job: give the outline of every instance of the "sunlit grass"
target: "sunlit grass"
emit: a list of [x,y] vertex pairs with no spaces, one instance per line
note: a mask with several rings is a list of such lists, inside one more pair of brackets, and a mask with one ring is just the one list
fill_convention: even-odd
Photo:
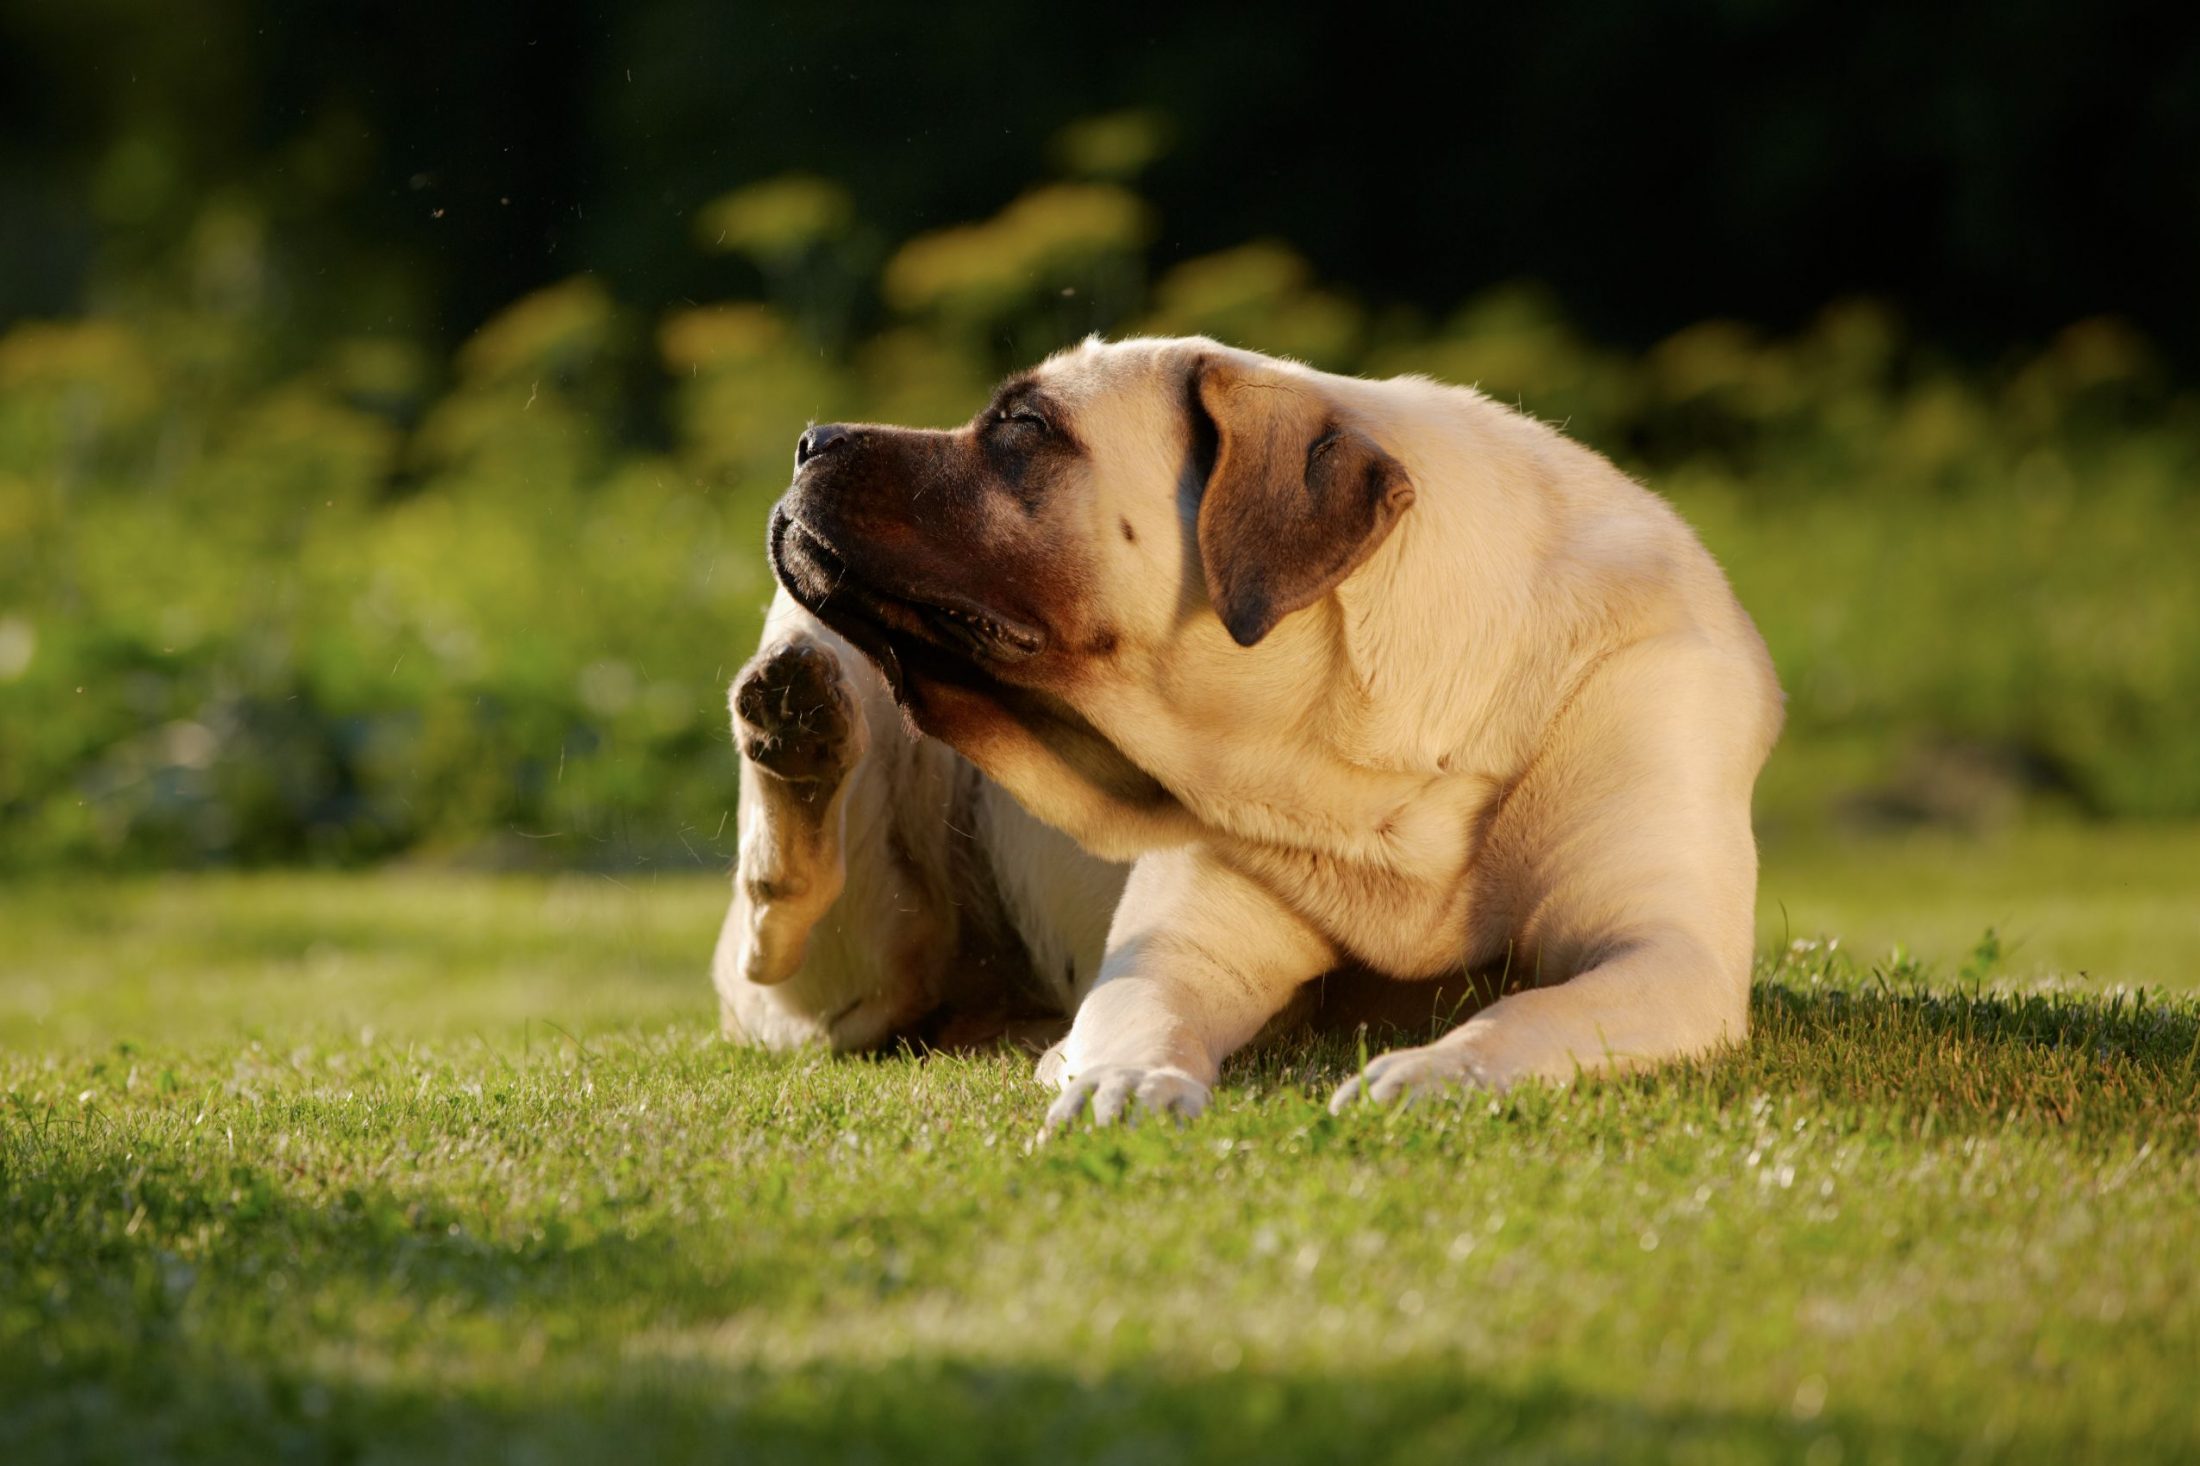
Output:
[[2087,904],[2192,845],[2190,833],[2115,840],[2057,831],[1985,852],[1932,844],[1771,856],[1766,891],[1799,911],[1945,924],[1952,960],[1930,971],[1807,927],[1761,972],[1750,1047],[1710,1065],[1634,1080],[1330,1119],[1319,1102],[1354,1062],[1351,1040],[1262,1051],[1235,1065],[1201,1123],[1031,1142],[1043,1100],[1016,1056],[846,1061],[733,1053],[715,1041],[704,966],[721,896],[717,882],[394,874],[45,883],[7,893],[0,970],[0,1459],[513,1458],[1340,1460],[1511,1454],[1558,1460],[2181,1460],[2200,1450],[2191,1390],[2200,1326],[2190,1267],[2200,1236],[2200,1007],[2188,996],[2037,986],[2022,962],[1988,971],[1971,955],[1986,924],[2056,890],[2066,913],[2020,954],[2107,939],[2131,913],[2170,913],[2166,875],[2120,904]]
[[2143,984],[2192,991],[2200,985],[2200,826],[2165,824],[2021,826],[1972,838],[1932,829],[1897,835],[1768,842],[1759,892],[1759,940],[1768,947],[1787,939],[1838,936],[1864,961],[1884,962],[1900,953],[1955,973],[2020,985],[2046,978],[2077,988]]
[[694,1018],[708,1009],[708,960],[728,886],[710,877],[509,877],[415,869],[364,876],[295,873],[28,882],[0,897],[9,940],[0,961],[0,1044],[54,1048],[115,1042],[186,1043],[259,1034],[381,1034],[400,1039],[478,1034],[503,1039],[530,1025],[582,1032]]

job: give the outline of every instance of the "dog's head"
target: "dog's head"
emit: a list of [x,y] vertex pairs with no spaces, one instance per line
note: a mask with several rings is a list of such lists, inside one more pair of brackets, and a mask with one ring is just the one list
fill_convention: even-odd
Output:
[[813,426],[798,442],[795,482],[772,516],[769,549],[775,573],[795,598],[876,660],[918,728],[946,740],[1022,795],[1031,792],[991,757],[1007,731],[1042,742],[1111,802],[1152,805],[1170,780],[1109,723],[1131,689],[1166,699],[1195,666],[1227,670],[1231,658],[1261,660],[1282,621],[1324,600],[1380,547],[1415,495],[1404,468],[1318,374],[1197,339],[1085,344],[1005,382],[971,422],[946,432],[873,425]]

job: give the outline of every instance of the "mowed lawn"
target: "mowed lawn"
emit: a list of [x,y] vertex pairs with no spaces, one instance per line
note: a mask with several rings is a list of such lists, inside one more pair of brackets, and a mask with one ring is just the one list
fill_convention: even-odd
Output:
[[1021,1058],[756,1056],[719,1045],[705,973],[722,887],[697,878],[500,877],[427,871],[18,883],[0,894],[0,1461],[674,1459],[1255,1461],[2200,1460],[2200,830],[2034,832],[1993,844],[1927,840],[1768,853],[1756,1038],[1743,1052],[1663,1076],[1329,1118],[1320,1103],[1358,1060],[1352,1043],[1276,1048],[1236,1065],[1204,1120],[1033,1141],[1044,1103]]

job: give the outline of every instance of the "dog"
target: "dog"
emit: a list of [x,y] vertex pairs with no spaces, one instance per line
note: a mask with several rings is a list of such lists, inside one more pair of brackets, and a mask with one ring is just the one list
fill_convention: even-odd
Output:
[[1046,1126],[1204,1110],[1223,1061],[1329,981],[1356,978],[1359,992],[1426,992],[1467,977],[1488,1000],[1442,1035],[1381,1054],[1337,1090],[1331,1107],[1633,1069],[1709,1054],[1746,1036],[1756,870],[1750,794],[1782,724],[1783,700],[1766,646],[1708,551],[1667,504],[1586,447],[1474,391],[1414,376],[1378,381],[1331,375],[1201,338],[1087,341],[1007,380],[973,421],[950,432],[828,423],[801,434],[793,483],[770,517],[767,552],[781,589],[760,651],[731,692],[743,757],[739,872],[715,970],[728,1030],[771,1045],[821,1038],[840,1047],[1074,1015],[1037,1070],[1057,1092]]

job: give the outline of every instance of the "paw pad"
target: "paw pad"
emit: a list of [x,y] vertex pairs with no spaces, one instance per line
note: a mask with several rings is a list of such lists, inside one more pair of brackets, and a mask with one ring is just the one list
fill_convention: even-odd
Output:
[[802,642],[789,642],[763,652],[739,672],[732,695],[736,737],[744,757],[781,778],[797,782],[838,780],[853,760],[856,709],[836,657],[824,648]]

